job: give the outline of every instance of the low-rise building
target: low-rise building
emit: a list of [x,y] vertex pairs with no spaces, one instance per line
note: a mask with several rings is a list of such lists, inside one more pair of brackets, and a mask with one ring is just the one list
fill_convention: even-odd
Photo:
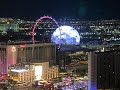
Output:
[[14,79],[12,80],[22,82],[29,83],[34,83],[34,81],[45,80],[46,80],[46,81],[50,79],[57,78],[58,76],[58,66],[49,67],[49,62],[44,62],[42,63],[33,63],[30,65],[24,65],[26,66],[22,69],[11,68],[9,73],[10,77],[10,79]]

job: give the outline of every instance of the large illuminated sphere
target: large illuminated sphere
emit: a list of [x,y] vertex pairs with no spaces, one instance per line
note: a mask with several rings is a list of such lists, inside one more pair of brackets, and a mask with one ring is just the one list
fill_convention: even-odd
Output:
[[73,27],[67,26],[62,26],[58,28],[53,32],[51,39],[52,41],[53,42],[57,44],[65,44],[70,45],[74,44],[75,45],[79,45],[80,43],[80,37],[78,31],[77,33],[77,29],[76,31]]

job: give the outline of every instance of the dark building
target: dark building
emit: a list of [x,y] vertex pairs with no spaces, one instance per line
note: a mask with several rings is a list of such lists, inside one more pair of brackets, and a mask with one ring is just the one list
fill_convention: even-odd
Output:
[[67,69],[70,62],[70,60],[68,60],[68,55],[74,52],[72,51],[65,51],[55,50],[57,51],[56,54],[56,61],[57,59],[56,64],[60,66],[58,67],[61,69]]
[[120,49],[118,49],[114,50],[101,52],[93,52],[89,53],[88,66],[88,71],[89,83],[88,85],[89,89],[87,90],[98,90],[96,89],[100,90],[98,89],[107,90],[105,89],[115,90],[120,90]]

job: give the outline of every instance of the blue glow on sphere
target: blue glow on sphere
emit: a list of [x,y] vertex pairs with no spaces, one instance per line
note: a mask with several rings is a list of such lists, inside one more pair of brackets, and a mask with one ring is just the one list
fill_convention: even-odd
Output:
[[78,32],[77,33],[77,29],[76,31],[73,27],[67,26],[62,26],[58,28],[53,32],[51,39],[52,41],[53,42],[57,44],[66,44],[70,45],[74,44],[75,45],[79,45],[80,43],[80,36]]

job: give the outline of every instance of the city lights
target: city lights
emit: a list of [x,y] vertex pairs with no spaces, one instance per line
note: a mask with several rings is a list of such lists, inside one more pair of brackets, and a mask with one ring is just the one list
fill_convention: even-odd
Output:
[[18,0],[5,0],[1,0],[0,9],[1,12],[0,17],[0,90],[120,90],[120,4],[120,0]]
[[[93,89],[101,88],[100,86],[104,87],[106,84],[115,85],[115,81],[119,82],[118,75],[114,73],[118,73],[119,69],[118,68],[119,64],[120,34],[119,36],[120,30],[120,25],[119,20],[115,20],[89,21],[82,21],[79,19],[72,19],[66,18],[64,21],[60,20],[54,21],[56,20],[49,16],[44,16],[34,21],[29,21],[9,19],[5,20],[4,25],[1,20],[0,27],[1,31],[0,33],[1,37],[0,54],[1,59],[0,61],[1,65],[0,69],[1,75],[0,82],[2,79],[10,81],[8,79],[21,83],[20,87],[24,88],[24,84],[27,86],[30,82],[30,88],[33,86],[48,89],[48,88],[59,89],[67,90],[82,89],[87,90],[91,87]],[[105,73],[106,77],[107,75],[104,70],[110,74],[110,78],[106,78],[101,74],[101,70]],[[12,24],[13,22],[19,24],[16,26],[16,30],[11,30],[15,28]],[[108,79],[103,84],[99,83],[103,80]],[[4,74],[10,76],[3,78]],[[6,37],[9,40],[6,44]],[[104,60],[104,63],[100,61]],[[93,82],[94,80],[99,82]],[[17,82],[16,85],[20,85]],[[92,63],[90,62],[92,58]],[[111,76],[114,77],[115,78],[111,78]],[[98,84],[98,87],[95,86]]]

